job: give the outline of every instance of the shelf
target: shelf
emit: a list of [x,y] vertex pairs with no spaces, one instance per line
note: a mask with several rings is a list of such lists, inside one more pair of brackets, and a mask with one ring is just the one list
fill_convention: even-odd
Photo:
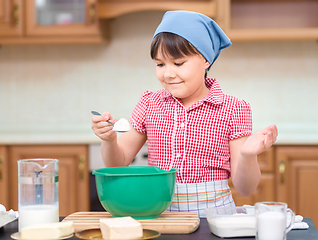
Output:
[[238,41],[245,41],[247,40],[252,41],[275,40],[318,40],[318,28],[291,28],[287,29],[238,29],[225,31],[231,40]]
[[228,18],[224,27],[226,32],[232,40],[301,40],[318,39],[318,0],[224,0],[228,3],[223,3],[227,6],[225,16]]

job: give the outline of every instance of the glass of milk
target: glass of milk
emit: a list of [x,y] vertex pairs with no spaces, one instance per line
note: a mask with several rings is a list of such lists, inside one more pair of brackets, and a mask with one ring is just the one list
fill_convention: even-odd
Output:
[[[256,229],[256,240],[285,240],[287,232],[291,230],[295,222],[295,215],[293,211],[287,207],[287,203],[273,202],[259,202],[255,204]],[[287,218],[287,214],[291,214],[291,218]],[[290,219],[290,222],[287,222],[287,219]]]
[[58,159],[24,159],[18,161],[18,192],[19,232],[24,227],[35,225],[41,223],[48,223],[59,222],[59,213],[58,190]]

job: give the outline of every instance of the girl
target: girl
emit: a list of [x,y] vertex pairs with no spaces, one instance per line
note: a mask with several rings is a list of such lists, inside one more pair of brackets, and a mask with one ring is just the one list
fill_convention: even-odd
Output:
[[106,120],[114,121],[109,113],[105,112],[102,116],[94,116],[92,120],[92,128],[94,132],[102,141],[101,147],[103,159],[106,167],[121,166],[128,166],[146,141],[148,146],[148,165],[157,166],[165,170],[173,168],[179,169],[176,179],[176,190],[174,198],[168,211],[194,211],[201,217],[205,217],[204,209],[210,207],[235,206],[228,184],[228,180],[231,176],[234,187],[243,195],[250,195],[258,185],[261,175],[256,156],[267,149],[276,141],[277,129],[275,124],[253,134],[250,105],[243,100],[223,94],[221,89],[216,79],[206,78],[206,73],[217,58],[221,50],[231,45],[230,40],[216,23],[208,17],[199,13],[184,11],[167,11],[164,16],[154,35],[151,47],[151,56],[156,65],[156,74],[164,89],[155,92],[145,91],[133,112],[130,120],[132,127],[130,131],[124,134],[117,140],[117,136],[112,127]]

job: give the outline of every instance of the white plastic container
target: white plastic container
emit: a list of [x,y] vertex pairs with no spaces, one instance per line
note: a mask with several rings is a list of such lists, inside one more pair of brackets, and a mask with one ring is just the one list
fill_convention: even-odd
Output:
[[205,209],[205,211],[210,230],[215,235],[222,238],[233,237],[239,237],[256,236],[256,223],[254,210],[244,206],[245,207],[229,207],[211,208]]

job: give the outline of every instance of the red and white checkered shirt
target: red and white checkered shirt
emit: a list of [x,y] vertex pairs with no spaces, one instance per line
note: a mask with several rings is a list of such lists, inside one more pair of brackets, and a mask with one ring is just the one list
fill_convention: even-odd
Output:
[[250,105],[246,102],[237,98],[223,94],[223,93],[216,79],[206,78],[206,85],[210,90],[208,95],[202,100],[197,102],[188,109],[185,109],[180,100],[174,97],[165,89],[153,92],[149,91],[144,92],[140,100],[136,106],[131,117],[131,123],[136,130],[147,135],[148,153],[148,164],[166,170],[173,168],[180,169],[177,173],[176,181],[182,183],[197,183],[228,179],[230,176],[230,161],[229,140],[252,134],[252,119]]

